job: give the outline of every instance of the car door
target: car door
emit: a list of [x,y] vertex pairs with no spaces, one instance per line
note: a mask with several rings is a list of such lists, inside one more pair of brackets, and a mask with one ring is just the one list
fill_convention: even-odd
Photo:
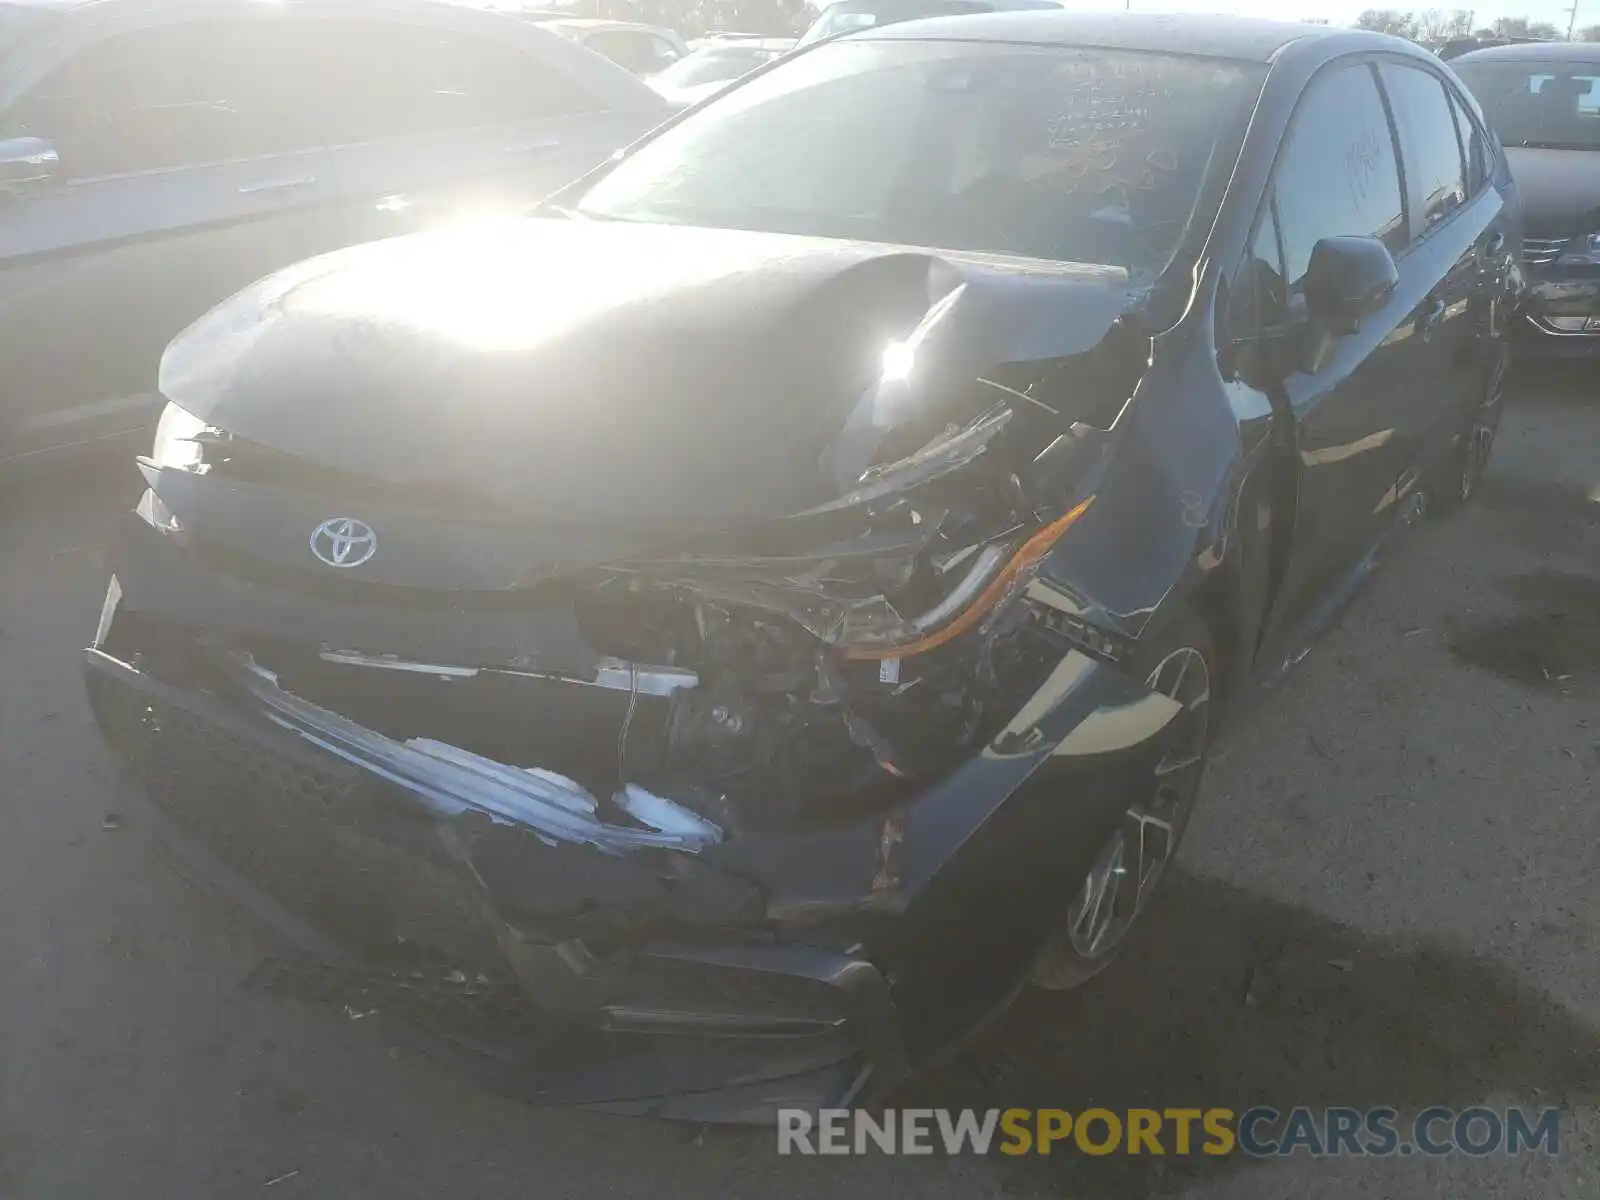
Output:
[[1406,253],[1410,236],[1393,131],[1372,62],[1347,61],[1322,69],[1303,92],[1278,153],[1263,221],[1275,223],[1276,235],[1259,253],[1277,252],[1277,261],[1258,268],[1258,274],[1283,280],[1278,313],[1268,288],[1266,324],[1305,343],[1311,332],[1305,310],[1305,278],[1314,245],[1328,236],[1365,236],[1380,239],[1397,257],[1402,281],[1386,305],[1349,332],[1328,338],[1313,362],[1304,361],[1282,373],[1281,399],[1292,410],[1297,474],[1295,517],[1288,560],[1275,607],[1277,631],[1291,638],[1320,621],[1399,507],[1394,485],[1402,460],[1398,443],[1432,352],[1416,335],[1416,312],[1438,281]]
[[1415,388],[1398,416],[1406,422],[1402,430],[1403,463],[1397,493],[1407,495],[1443,459],[1463,426],[1468,407],[1482,389],[1490,350],[1479,284],[1484,264],[1506,245],[1503,232],[1495,241],[1500,222],[1500,197],[1481,186],[1469,199],[1467,158],[1472,146],[1463,146],[1449,89],[1444,77],[1425,66],[1400,59],[1380,62],[1379,75],[1398,132],[1411,228],[1408,268],[1438,277],[1412,317],[1415,336],[1428,352],[1414,355]]
[[33,59],[28,73],[5,80],[0,95],[0,134],[48,139],[58,159],[54,173],[0,208],[0,360],[7,364],[5,396],[0,401],[0,458],[136,426],[153,410],[157,361],[167,339],[220,298],[293,249],[276,245],[285,218],[309,199],[285,184],[311,175],[312,169],[275,130],[251,121],[238,107],[227,43],[209,25],[96,29],[83,39]]
[[36,74],[0,112],[0,133],[48,136],[58,148],[60,174],[7,208],[0,223],[0,361],[15,363],[0,416],[0,456],[136,426],[153,407],[157,368],[164,344],[190,321],[253,279],[303,257],[459,215],[521,210],[649,128],[664,112],[663,102],[640,81],[515,18],[438,8],[433,22],[349,19],[348,9],[295,6],[238,10],[242,15],[105,31]]

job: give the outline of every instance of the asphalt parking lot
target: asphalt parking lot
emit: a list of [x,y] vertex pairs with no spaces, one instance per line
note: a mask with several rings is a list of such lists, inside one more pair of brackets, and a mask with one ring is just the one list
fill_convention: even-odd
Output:
[[193,889],[169,868],[91,727],[74,654],[92,632],[103,580],[98,551],[112,516],[139,488],[129,468],[43,480],[0,492],[0,1196],[24,1199],[206,1197],[799,1196],[1342,1197],[1600,1196],[1600,374],[1571,371],[1526,376],[1507,416],[1493,473],[1474,509],[1452,521],[1424,522],[1296,675],[1226,736],[1176,874],[1128,956],[1081,995],[1030,998],[956,1060],[912,1086],[917,1103],[958,1106],[1163,1106],[1565,1106],[1559,1157],[1254,1161],[1241,1158],[779,1159],[769,1132],[704,1130],[537,1109],[501,1097],[346,1013],[266,992],[255,984],[277,949],[249,923]]

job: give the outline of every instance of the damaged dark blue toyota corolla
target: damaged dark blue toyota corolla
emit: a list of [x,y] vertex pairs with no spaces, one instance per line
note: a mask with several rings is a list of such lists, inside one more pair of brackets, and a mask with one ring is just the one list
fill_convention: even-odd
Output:
[[168,834],[217,881],[358,979],[423,982],[444,1014],[517,1013],[471,1031],[537,1097],[682,1118],[758,1119],[778,1105],[834,1104],[881,1093],[1033,983],[1062,988],[1089,978],[1118,951],[1187,826],[1219,711],[1298,660],[1399,527],[1470,496],[1495,436],[1519,241],[1506,167],[1476,108],[1437,59],[1380,35],[1253,23],[1046,12],[900,24],[797,54],[674,122],[522,221],[395,239],[305,262],[242,292],[182,334],[161,364],[167,408],[143,472],[150,488],[122,531],[86,676],[100,726],[141,777]]

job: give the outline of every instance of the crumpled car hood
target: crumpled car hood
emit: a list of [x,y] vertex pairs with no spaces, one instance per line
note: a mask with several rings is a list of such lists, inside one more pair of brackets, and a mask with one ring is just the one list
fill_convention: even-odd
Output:
[[979,256],[761,233],[601,222],[537,219],[416,235],[347,249],[282,270],[231,298],[179,335],[163,357],[160,387],[166,397],[223,431],[315,463],[394,483],[449,483],[521,512],[604,523],[706,526],[792,514],[835,498],[842,488],[827,468],[829,451],[862,396],[883,372],[885,347],[909,335],[937,306],[940,318],[916,366],[930,395],[1001,366],[1075,355],[1095,346],[1130,305],[1128,278],[1121,269]]

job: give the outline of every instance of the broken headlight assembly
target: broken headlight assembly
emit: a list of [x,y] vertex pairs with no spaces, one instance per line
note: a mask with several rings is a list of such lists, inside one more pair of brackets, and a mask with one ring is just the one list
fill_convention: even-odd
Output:
[[667,560],[607,564],[584,583],[579,622],[600,650],[625,660],[672,664],[695,671],[700,686],[675,693],[658,735],[625,742],[628,765],[726,830],[890,801],[907,782],[937,774],[966,754],[1016,691],[1019,703],[1035,674],[1052,666],[1050,645],[1029,637],[1031,608],[1006,602],[1022,595],[1042,558],[1091,507],[1092,497],[1076,499],[1067,509],[1032,503],[1009,465],[1022,442],[1001,444],[1011,414],[1003,408],[942,434],[911,454],[864,472],[843,498],[750,536],[730,535]]
[[148,459],[151,465],[159,469],[175,469],[189,471],[201,471],[204,464],[204,447],[200,439],[210,428],[205,421],[175,404],[168,403],[161,413]]
[[664,588],[695,600],[766,612],[786,618],[847,659],[892,660],[932,651],[978,626],[1089,508],[1093,497],[1080,500],[1064,513],[1041,522],[1018,491],[1021,485],[996,461],[991,471],[974,471],[1010,421],[1010,410],[998,409],[894,462],[867,470],[845,496],[793,519],[799,529],[830,515],[861,522],[865,528],[790,556],[689,555],[667,563],[636,563],[614,569],[632,588]]

